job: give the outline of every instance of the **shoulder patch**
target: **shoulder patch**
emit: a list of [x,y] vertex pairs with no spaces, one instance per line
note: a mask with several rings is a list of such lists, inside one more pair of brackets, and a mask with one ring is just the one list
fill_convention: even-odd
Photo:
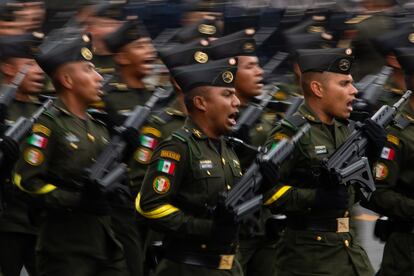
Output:
[[399,138],[391,134],[388,134],[387,137],[387,141],[397,146],[399,146],[400,142]]
[[28,145],[29,144],[39,148],[46,148],[48,142],[48,138],[42,136],[35,133],[32,134],[32,135],[27,138]]
[[34,133],[40,133],[46,136],[50,136],[51,132],[51,130],[47,127],[41,124],[37,123],[33,125],[32,129]]
[[152,150],[146,148],[140,147],[134,152],[134,159],[139,163],[144,164],[148,164],[150,161],[153,153]]
[[157,170],[160,172],[162,172],[170,175],[174,175],[175,173],[175,168],[176,166],[174,162],[172,161],[167,160],[163,159],[160,159],[158,162]]
[[388,175],[389,171],[388,167],[383,163],[380,162],[376,164],[374,168],[374,176],[376,180],[381,180],[385,179]]
[[382,150],[380,157],[383,159],[390,160],[394,160],[395,156],[395,150],[391,148],[387,147],[384,147]]
[[158,176],[154,179],[153,184],[153,188],[156,193],[160,194],[164,194],[168,192],[171,186],[170,181],[167,177],[162,176]]
[[167,150],[161,150],[160,156],[164,158],[167,158],[176,160],[177,162],[180,161],[181,156],[180,155],[179,153]]
[[144,134],[151,134],[158,138],[161,137],[161,132],[157,129],[152,127],[146,126],[143,127],[141,132]]
[[273,139],[274,137],[274,140],[278,140],[279,141],[284,139],[288,139],[291,138],[287,135],[283,133],[279,132],[278,132],[274,135]]
[[42,152],[39,150],[33,147],[30,147],[26,149],[24,153],[24,160],[28,163],[33,166],[38,166],[42,164],[44,160],[44,156]]
[[154,149],[158,143],[158,140],[155,138],[145,135],[140,135],[140,144],[145,147],[150,149]]

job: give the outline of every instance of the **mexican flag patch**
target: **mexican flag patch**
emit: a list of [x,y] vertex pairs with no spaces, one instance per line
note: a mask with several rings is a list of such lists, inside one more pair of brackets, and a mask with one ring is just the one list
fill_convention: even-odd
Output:
[[153,149],[156,147],[157,141],[156,139],[145,135],[141,135],[140,137],[140,141],[141,145],[148,148]]
[[48,140],[47,138],[41,136],[36,134],[32,134],[29,138],[28,136],[28,142],[29,144],[39,148],[45,148],[47,144]]
[[381,153],[381,158],[388,160],[394,160],[395,156],[395,152],[394,149],[386,147],[384,147]]
[[165,159],[160,159],[158,163],[158,171],[168,174],[173,175],[175,170],[175,163],[171,161],[163,160]]

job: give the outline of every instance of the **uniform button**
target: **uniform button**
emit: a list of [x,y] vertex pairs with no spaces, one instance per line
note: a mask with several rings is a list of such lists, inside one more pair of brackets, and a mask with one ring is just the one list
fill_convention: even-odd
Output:
[[227,164],[226,163],[226,161],[223,157],[222,160],[223,165]]
[[205,172],[210,176],[211,175],[210,171]]
[[346,247],[349,247],[349,241],[347,240],[345,240],[344,243]]
[[208,248],[207,247],[207,245],[205,244],[201,244],[201,248],[204,249]]
[[95,158],[91,158],[91,161],[94,162],[97,160]]
[[90,141],[93,142],[95,141],[95,138],[92,134],[88,133],[87,136]]
[[321,241],[322,239],[322,237],[321,236],[317,236],[316,239],[317,241]]
[[230,190],[231,189],[230,185],[227,185],[227,190]]

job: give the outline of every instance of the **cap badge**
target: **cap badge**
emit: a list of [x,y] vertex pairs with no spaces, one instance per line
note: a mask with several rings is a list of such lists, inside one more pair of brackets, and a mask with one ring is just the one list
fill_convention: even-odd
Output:
[[216,27],[212,25],[204,24],[200,24],[198,28],[198,31],[203,34],[210,35],[212,35],[216,33]]
[[230,83],[232,82],[234,78],[232,72],[228,71],[226,71],[222,74],[222,78],[225,83]]
[[339,61],[339,65],[338,66],[341,71],[348,71],[350,67],[350,61],[346,59],[342,59]]
[[81,52],[82,57],[85,59],[89,61],[92,60],[93,56],[92,52],[87,48],[86,47],[82,47]]
[[255,48],[254,44],[249,42],[246,42],[243,46],[243,50],[248,53],[254,52]]
[[196,51],[194,55],[195,62],[196,60],[198,63],[202,63],[202,64],[207,62],[208,60],[208,55],[205,53],[201,51]]
[[410,33],[408,37],[408,40],[412,43],[414,43],[414,33]]

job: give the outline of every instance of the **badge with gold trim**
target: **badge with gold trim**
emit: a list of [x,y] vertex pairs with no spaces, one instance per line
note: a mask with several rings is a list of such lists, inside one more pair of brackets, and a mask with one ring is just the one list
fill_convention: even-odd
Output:
[[205,64],[204,63],[208,62],[208,58],[209,59],[207,54],[201,51],[196,51],[194,55],[194,59],[199,63]]
[[43,153],[39,150],[35,148],[29,147],[31,148],[27,148],[24,153],[24,160],[28,163],[33,166],[38,166],[43,163],[44,159],[44,157]]
[[160,194],[164,194],[169,191],[171,185],[170,184],[170,180],[166,177],[162,176],[158,176],[154,179],[153,184],[153,188],[156,193]]
[[374,168],[374,175],[376,180],[381,180],[385,179],[388,175],[389,171],[388,167],[383,163],[377,163],[375,167]]
[[84,59],[89,61],[92,60],[93,56],[92,52],[86,47],[82,47],[81,50],[81,54]]
[[137,149],[134,154],[134,159],[139,163],[144,164],[148,164],[151,159],[153,153],[151,150],[141,147]]
[[204,24],[200,24],[198,28],[198,30],[200,33],[208,35],[212,35],[216,33],[216,27],[213,25]]
[[232,82],[234,78],[232,72],[228,71],[226,71],[222,74],[222,78],[225,83],[230,83]]

